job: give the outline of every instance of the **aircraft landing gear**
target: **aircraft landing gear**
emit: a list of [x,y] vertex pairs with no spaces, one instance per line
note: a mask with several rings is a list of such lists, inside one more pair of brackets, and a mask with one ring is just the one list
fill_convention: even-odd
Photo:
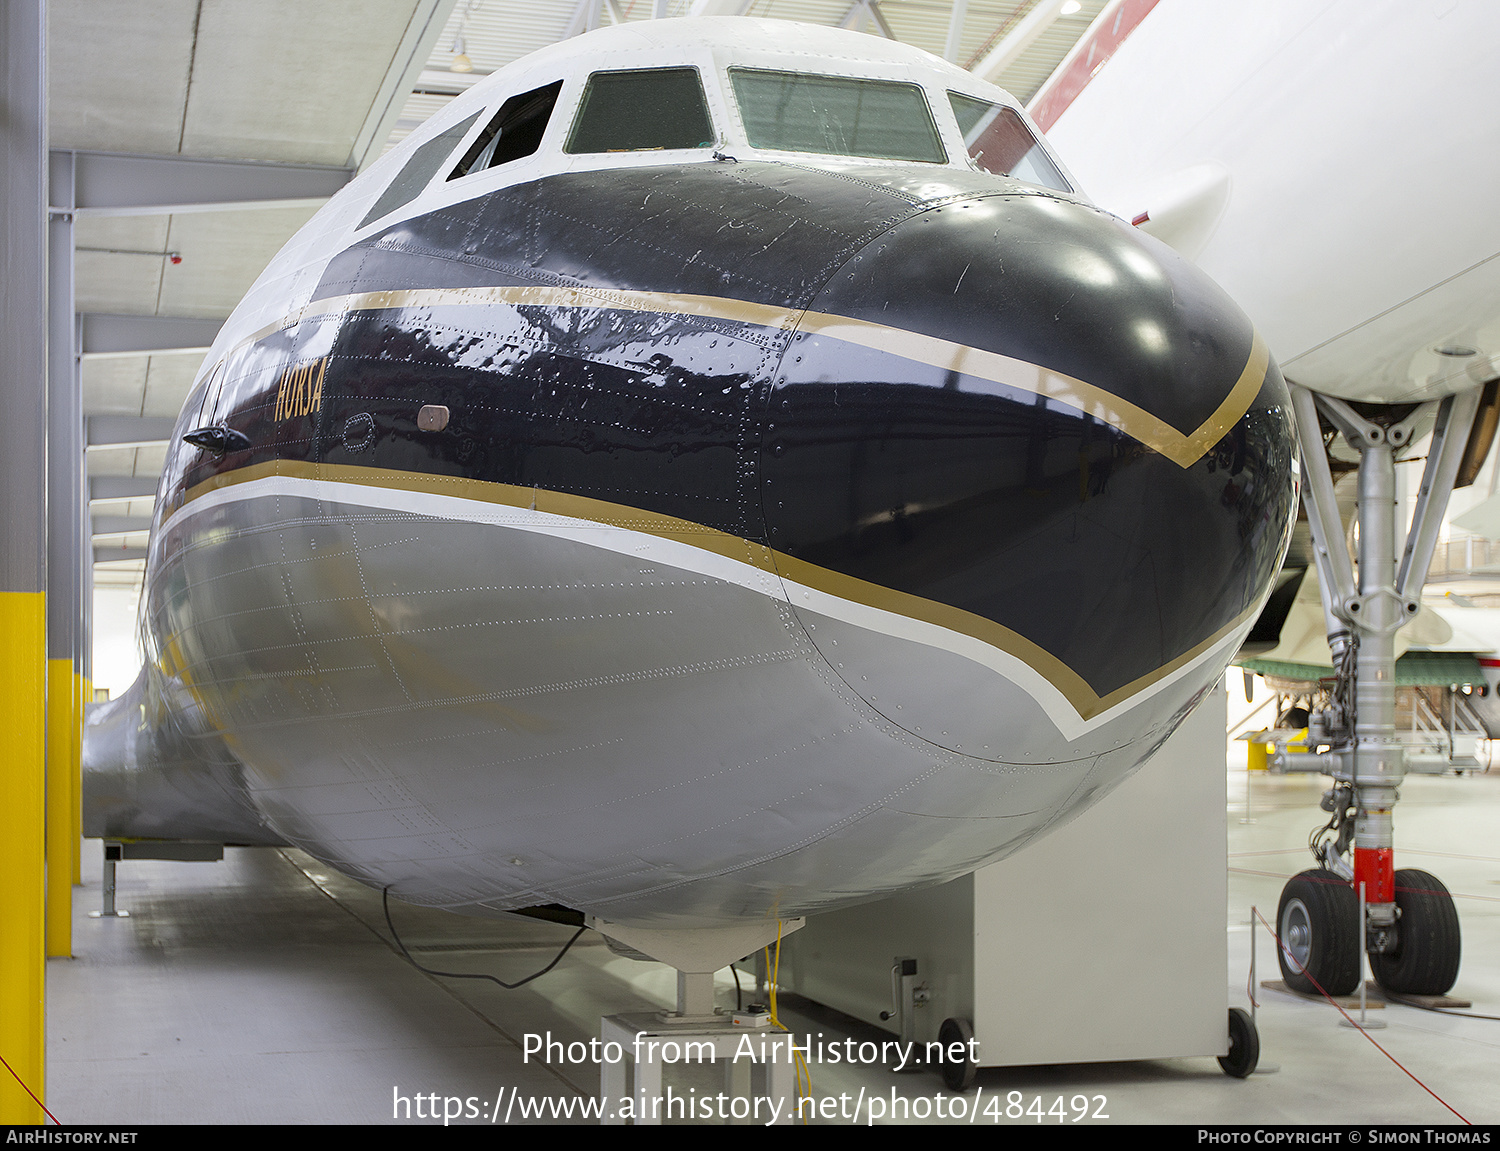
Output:
[[[1287,984],[1297,991],[1348,995],[1360,984],[1361,946],[1367,950],[1380,985],[1397,994],[1443,995],[1455,982],[1461,949],[1457,916],[1446,888],[1425,871],[1393,871],[1394,811],[1406,770],[1406,751],[1395,725],[1396,633],[1421,612],[1420,598],[1449,496],[1462,475],[1471,483],[1492,443],[1494,418],[1476,426],[1482,392],[1491,406],[1496,396],[1482,385],[1448,396],[1431,407],[1356,407],[1292,384],[1302,455],[1304,504],[1308,514],[1335,683],[1328,706],[1309,715],[1305,770],[1317,770],[1335,780],[1322,805],[1333,817],[1310,844],[1322,868],[1297,875],[1285,886],[1278,911],[1279,957]],[[1397,563],[1395,457],[1411,446],[1424,413],[1435,417],[1416,509]],[[1358,456],[1358,565],[1352,564],[1332,481],[1328,450],[1338,435]],[[1364,891],[1364,923],[1359,922],[1360,888]]]
[[1358,900],[1350,884],[1334,872],[1324,869],[1305,870],[1287,883],[1281,897],[1277,915],[1278,957],[1286,986],[1301,993],[1316,995],[1321,991],[1334,996],[1349,995],[1357,989],[1360,969],[1358,947]]
[[1385,952],[1370,951],[1370,960],[1375,977],[1382,987],[1396,994],[1415,995],[1442,995],[1451,989],[1457,977],[1461,951],[1461,938],[1458,917],[1450,893],[1437,878],[1422,870],[1405,869],[1395,872],[1395,899],[1399,912],[1394,938]]

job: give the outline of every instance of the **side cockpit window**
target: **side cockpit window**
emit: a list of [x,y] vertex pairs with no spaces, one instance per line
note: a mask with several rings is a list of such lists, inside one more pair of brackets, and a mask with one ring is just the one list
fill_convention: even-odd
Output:
[[716,139],[697,68],[691,67],[668,68],[594,73],[589,79],[565,151],[572,154],[657,150],[697,149],[711,147]]
[[922,88],[908,83],[731,67],[729,75],[750,145],[756,148],[882,159],[945,163],[947,159]]
[[562,87],[561,80],[507,99],[494,117],[475,140],[448,178],[452,180],[534,154],[539,150],[544,133]]
[[970,156],[980,168],[991,173],[1008,176],[1055,190],[1069,192],[1073,190],[1020,116],[1013,109],[950,91],[948,97]]
[[475,113],[417,148],[398,175],[377,199],[358,227],[363,227],[405,205],[421,193],[431,179],[445,164],[480,114]]

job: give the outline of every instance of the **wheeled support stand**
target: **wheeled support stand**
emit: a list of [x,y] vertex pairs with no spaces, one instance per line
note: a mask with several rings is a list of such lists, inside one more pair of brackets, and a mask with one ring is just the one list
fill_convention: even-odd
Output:
[[[1339,995],[1352,992],[1359,979],[1359,946],[1368,949],[1376,977],[1389,990],[1410,994],[1442,994],[1456,980],[1460,948],[1457,918],[1445,888],[1426,873],[1393,870],[1393,811],[1405,771],[1404,750],[1395,732],[1395,635],[1420,609],[1420,597],[1447,503],[1469,447],[1482,386],[1440,400],[1412,527],[1397,569],[1395,455],[1408,444],[1427,406],[1380,423],[1346,403],[1293,385],[1307,507],[1335,676],[1332,704],[1310,717],[1308,745],[1328,748],[1318,754],[1318,768],[1335,782],[1322,803],[1333,818],[1315,838],[1314,852],[1321,866],[1292,878],[1284,890],[1278,914],[1281,967],[1290,987]],[[1357,587],[1337,507],[1322,424],[1325,419],[1359,455]],[[1367,897],[1365,923],[1359,925],[1355,887],[1363,882]]]

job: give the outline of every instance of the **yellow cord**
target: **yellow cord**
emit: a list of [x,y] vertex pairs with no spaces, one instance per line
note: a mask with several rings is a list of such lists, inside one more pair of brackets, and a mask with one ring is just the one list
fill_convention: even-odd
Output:
[[[769,974],[768,993],[771,1025],[784,1032],[791,1035],[790,1029],[779,1021],[777,994],[781,937],[781,925],[779,921],[774,957],[769,947],[765,951],[766,966]],[[795,1055],[797,1071],[797,1085],[800,1112],[800,1099],[805,1098],[812,1099],[812,1088],[810,1071],[802,1051],[796,1050]],[[805,1112],[801,1117],[803,1124],[808,1124]]]

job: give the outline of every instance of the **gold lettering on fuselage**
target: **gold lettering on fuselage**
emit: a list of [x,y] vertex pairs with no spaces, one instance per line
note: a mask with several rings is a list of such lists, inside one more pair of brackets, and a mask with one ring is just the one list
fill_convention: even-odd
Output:
[[278,382],[274,419],[279,420],[313,414],[320,410],[323,383],[328,356],[305,364],[288,367],[283,373]]

